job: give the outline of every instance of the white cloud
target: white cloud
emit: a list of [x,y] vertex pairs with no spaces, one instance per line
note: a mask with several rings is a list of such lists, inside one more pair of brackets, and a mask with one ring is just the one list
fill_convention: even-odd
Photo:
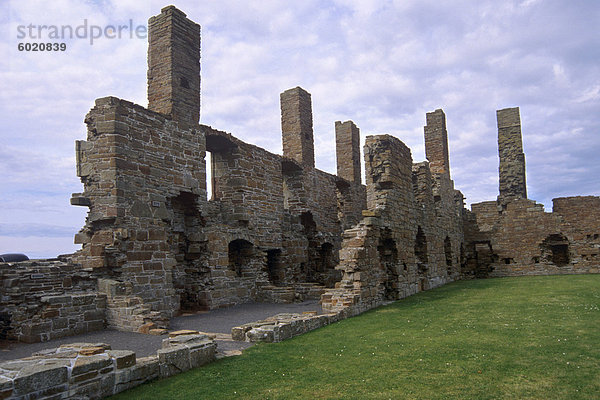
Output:
[[[363,134],[391,133],[410,145],[415,162],[423,160],[423,128],[426,112],[443,107],[448,121],[452,175],[456,185],[466,196],[468,202],[496,199],[497,192],[496,108],[521,106],[530,196],[550,206],[550,197],[577,194],[600,194],[599,120],[600,96],[600,37],[589,21],[600,18],[600,8],[594,2],[566,4],[557,0],[489,1],[377,1],[349,0],[292,2],[275,0],[256,2],[227,0],[203,2],[181,0],[176,5],[202,26],[202,122],[280,154],[279,92],[300,85],[312,93],[318,168],[335,172],[334,121],[353,119]],[[5,33],[0,49],[7,57],[0,60],[0,114],[3,124],[0,130],[0,183],[3,187],[1,221],[7,224],[27,223],[72,226],[74,234],[84,223],[85,209],[68,206],[68,196],[82,188],[74,172],[74,140],[85,139],[84,117],[96,98],[112,95],[146,105],[146,41],[141,39],[99,39],[93,46],[81,39],[67,40],[67,52],[39,54],[16,51],[16,25],[21,24],[81,24],[84,20],[99,25],[131,21],[142,25],[166,4],[160,2],[56,0],[50,7],[46,1],[13,1],[1,5],[9,11],[0,15],[0,32]],[[45,238],[40,234],[35,246],[55,247],[58,253],[72,251],[72,234],[61,243],[56,237]],[[3,235],[0,246],[10,239]],[[61,224],[58,216],[69,223]]]

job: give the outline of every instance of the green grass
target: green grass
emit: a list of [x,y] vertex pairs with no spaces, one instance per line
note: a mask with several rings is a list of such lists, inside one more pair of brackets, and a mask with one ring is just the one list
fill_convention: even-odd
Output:
[[144,385],[114,397],[120,399],[446,399],[599,399],[600,393],[600,275],[508,278],[458,282],[408,298],[278,344],[260,344],[249,349],[241,356],[228,358],[174,377]]

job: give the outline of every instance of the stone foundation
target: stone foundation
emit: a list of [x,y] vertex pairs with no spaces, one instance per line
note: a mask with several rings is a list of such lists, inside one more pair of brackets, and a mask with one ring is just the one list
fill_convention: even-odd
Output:
[[213,340],[202,334],[195,333],[163,339],[163,348],[157,351],[157,355],[137,359],[134,352],[126,350],[112,350],[109,344],[97,343],[74,343],[35,353],[30,357],[0,363],[0,399],[74,398],[101,399],[134,387],[149,381],[174,375],[213,361],[215,357],[216,344]]

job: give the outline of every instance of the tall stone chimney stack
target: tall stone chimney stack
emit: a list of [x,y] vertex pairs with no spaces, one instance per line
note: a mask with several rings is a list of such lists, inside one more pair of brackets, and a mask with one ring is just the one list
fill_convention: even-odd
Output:
[[148,109],[164,114],[177,121],[195,124],[199,124],[200,112],[200,25],[186,18],[186,14],[172,5],[163,8],[160,15],[149,18],[148,80]]
[[425,147],[426,158],[429,162],[431,172],[435,174],[445,174],[450,177],[448,139],[445,114],[442,109],[438,109],[433,112],[426,113],[426,126],[424,127]]
[[351,121],[340,122],[339,120],[335,122],[336,145],[337,167],[337,175],[342,178],[357,184],[361,183],[360,147],[360,132],[358,127]]
[[525,159],[523,151],[521,125],[519,107],[497,110],[498,140],[499,162],[499,194],[501,199],[522,198],[527,198],[526,180]]
[[311,97],[310,93],[299,87],[285,90],[280,96],[283,155],[293,159],[306,167],[314,168],[315,163]]

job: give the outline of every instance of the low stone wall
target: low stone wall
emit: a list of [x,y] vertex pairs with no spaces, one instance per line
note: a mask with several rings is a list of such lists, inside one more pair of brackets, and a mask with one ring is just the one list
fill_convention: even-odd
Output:
[[498,264],[494,264],[494,269],[487,276],[491,278],[515,276],[532,276],[555,275],[593,274],[597,274],[600,273],[600,265],[591,266],[587,265],[582,267],[578,264],[568,264],[561,267],[548,263],[532,264],[512,264],[508,265]]
[[172,337],[163,340],[163,348],[157,351],[157,355],[138,359],[133,351],[125,350],[111,350],[110,345],[104,344],[79,343],[63,345],[58,348],[38,352],[27,358],[0,363],[0,399],[77,398],[98,399],[112,395],[158,378],[168,377],[205,364],[215,360],[216,342],[205,335],[190,331],[185,331],[181,334],[171,333]]
[[313,311],[303,312],[302,314],[294,313],[283,313],[258,321],[245,324],[232,328],[232,339],[237,341],[256,342],[280,342],[336,322],[348,318],[358,315],[364,312],[382,305],[389,304],[391,301],[377,301],[373,300],[339,307],[336,312],[332,312],[318,315]]
[[283,304],[310,300],[320,300],[321,296],[327,289],[323,286],[312,283],[300,283],[288,286],[275,286],[269,285],[261,286],[257,292],[256,298],[257,302],[275,303]]
[[82,293],[80,294],[65,294],[41,297],[39,304],[34,312],[21,312],[13,313],[12,317],[13,335],[17,340],[27,343],[43,342],[58,338],[105,329],[106,297],[102,295],[93,293]]
[[232,328],[232,339],[237,341],[260,342],[279,342],[305,333],[324,326],[339,320],[339,315],[334,313],[330,314],[317,315],[313,312],[307,312],[302,314],[290,313],[284,313],[275,315],[264,320],[249,323],[236,327]]
[[48,260],[37,260],[15,263],[0,263],[0,281],[2,289],[0,299],[0,339],[10,339],[29,343],[46,341],[62,337],[104,329],[106,320],[106,296],[96,293],[96,278],[91,274],[81,270],[65,259],[52,259]]

